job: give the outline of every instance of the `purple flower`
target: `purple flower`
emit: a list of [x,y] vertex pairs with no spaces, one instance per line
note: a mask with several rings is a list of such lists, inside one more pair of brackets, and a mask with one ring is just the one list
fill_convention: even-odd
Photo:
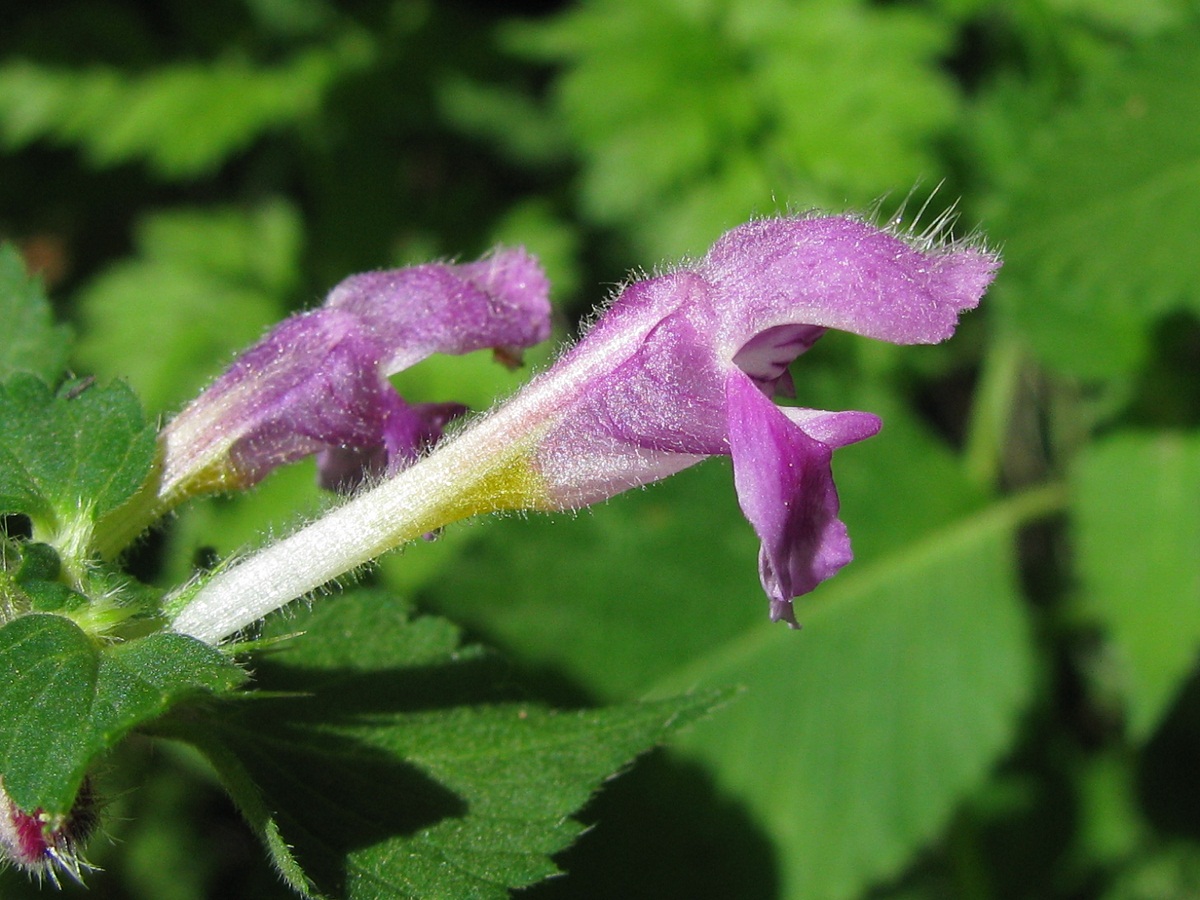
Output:
[[793,389],[787,367],[830,327],[900,344],[939,342],[953,334],[960,312],[975,307],[999,265],[999,257],[977,246],[907,239],[850,217],[797,217],[756,221],[724,235],[698,263],[628,285],[572,351],[536,381],[555,408],[537,441],[533,464],[553,507],[577,508],[671,474],[711,455],[730,455],[740,506],[761,540],[760,577],[771,604],[771,618],[795,624],[791,601],[831,576],[853,558],[830,467],[833,450],[876,434],[881,424],[873,414],[775,406],[772,396]]
[[409,404],[391,387],[386,377],[409,367],[436,352],[461,354],[492,346],[502,360],[519,359],[520,350],[549,337],[548,283],[537,261],[522,249],[505,249],[476,262],[461,265],[435,264],[351,276],[332,289],[323,307],[285,320],[245,353],[163,430],[164,460],[160,496],[169,499],[207,491],[251,486],[277,467],[317,452],[322,485],[350,489],[366,474],[399,471],[441,436],[444,425],[467,409],[457,403]]
[[[773,396],[793,390],[787,367],[831,327],[895,343],[934,343],[952,335],[960,313],[976,306],[999,265],[999,257],[973,244],[939,244],[929,236],[898,235],[851,217],[788,217],[754,222],[729,231],[698,263],[627,285],[577,345],[513,397],[392,479],[386,479],[297,532],[211,577],[172,620],[176,631],[217,642],[263,616],[397,545],[462,518],[503,509],[557,510],[581,507],[670,475],[711,455],[730,455],[740,506],[761,540],[760,577],[771,604],[771,618],[795,625],[792,601],[838,571],[852,556],[831,471],[832,451],[875,434],[881,424],[873,414],[775,406]],[[357,300],[336,303],[330,312],[355,311]],[[351,390],[343,406],[356,403]]]

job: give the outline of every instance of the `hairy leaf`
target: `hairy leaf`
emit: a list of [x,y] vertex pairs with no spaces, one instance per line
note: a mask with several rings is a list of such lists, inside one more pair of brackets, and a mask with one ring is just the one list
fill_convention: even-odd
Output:
[[0,322],[5,323],[0,338],[0,381],[17,372],[24,372],[36,375],[49,383],[57,382],[65,370],[69,333],[65,327],[53,324],[51,309],[39,280],[28,276],[20,254],[9,243],[0,246]]
[[6,792],[25,810],[43,809],[51,814],[67,813],[91,762],[133,728],[162,714],[179,702],[200,692],[222,692],[244,682],[245,674],[214,649],[183,635],[161,634],[101,648],[70,620],[56,615],[34,614],[14,619],[0,628],[0,765]]
[[72,555],[80,554],[79,539],[101,515],[118,507],[136,491],[146,478],[156,454],[155,429],[146,423],[136,396],[119,381],[104,387],[80,385],[55,395],[36,377],[19,375],[0,385],[0,420],[5,421],[6,439],[0,446],[0,512],[27,514],[34,522],[35,532],[52,543],[73,542],[66,550]]
[[51,615],[30,615],[15,619],[0,628],[0,747],[0,771],[4,772],[5,790],[19,807],[29,811],[41,808],[51,814],[65,814],[70,808],[91,755],[89,725],[91,700],[95,692],[99,666],[99,651],[85,634],[68,619]]
[[[275,818],[247,817],[269,843],[276,827],[324,894],[356,900],[449,897],[507,897],[509,889],[533,883],[557,872],[551,857],[578,837],[582,827],[570,818],[604,780],[675,729],[713,707],[715,694],[576,712],[556,711],[497,692],[500,671],[486,655],[459,646],[457,630],[432,617],[409,620],[405,609],[382,594],[363,592],[321,601],[310,614],[275,625],[275,631],[303,628],[308,632],[284,645],[257,667],[258,686],[285,696],[251,702],[183,737],[213,757],[219,770],[231,770],[226,753],[255,780]],[[238,801],[253,812],[263,806],[251,796]]]

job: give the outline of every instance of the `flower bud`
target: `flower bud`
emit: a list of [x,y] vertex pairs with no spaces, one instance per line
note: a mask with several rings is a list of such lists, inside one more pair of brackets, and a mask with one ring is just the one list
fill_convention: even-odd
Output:
[[52,816],[39,809],[30,812],[20,809],[7,794],[0,778],[0,859],[23,871],[40,882],[47,879],[59,887],[59,874],[65,875],[82,885],[83,875],[96,869],[81,857],[82,848],[95,830],[99,820],[98,804],[90,782],[85,780],[70,811],[64,815]]

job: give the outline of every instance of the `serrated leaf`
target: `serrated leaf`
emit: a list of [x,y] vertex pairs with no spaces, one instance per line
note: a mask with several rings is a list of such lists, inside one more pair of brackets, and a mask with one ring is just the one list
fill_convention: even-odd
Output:
[[183,178],[209,172],[262,135],[310,118],[336,81],[371,60],[374,47],[359,34],[341,34],[318,49],[302,52],[276,67],[257,66],[233,56],[202,64],[181,63],[134,76],[108,67],[77,70],[52,68],[16,60],[0,68],[0,134],[9,146],[22,146],[41,137],[81,146],[95,165],[112,165],[132,160],[146,160],[162,177]]
[[156,456],[155,429],[146,423],[136,396],[122,383],[82,388],[76,393],[55,394],[36,377],[19,375],[0,385],[0,420],[5,422],[6,436],[0,448],[0,512],[27,514],[34,522],[35,532],[51,543],[69,530],[89,527],[99,516],[120,506],[142,485]]
[[92,761],[132,729],[162,714],[175,704],[198,693],[228,691],[246,679],[243,673],[211,647],[181,635],[160,634],[101,649],[72,621],[56,615],[32,614],[12,620],[0,628],[0,772],[4,773],[5,791],[25,810],[42,809],[54,815],[67,812]]
[[227,746],[256,781],[277,816],[279,830],[323,891],[353,900],[449,897],[506,898],[509,889],[533,883],[557,872],[551,857],[578,836],[581,826],[569,818],[606,778],[673,730],[713,707],[714,695],[565,713],[497,697],[499,671],[485,656],[459,647],[456,629],[439,619],[423,618],[408,622],[403,608],[379,594],[362,593],[323,601],[311,615],[278,627],[307,631],[257,666],[259,687],[309,696],[257,701],[204,726],[202,734],[186,736],[206,752]]
[[213,647],[186,636],[170,633],[155,633],[142,638],[106,647],[101,658],[100,675],[92,713],[93,726],[104,745],[108,746],[132,727],[161,715],[180,699],[198,692],[221,693],[239,686],[247,680],[246,674]]
[[268,325],[282,316],[285,297],[295,283],[301,243],[301,225],[296,211],[284,202],[271,202],[254,209],[177,210],[148,216],[139,223],[137,237],[138,257],[112,266],[85,287],[79,299],[86,328],[77,354],[85,365],[103,376],[128,378],[150,410],[170,410],[194,396],[232,354],[257,340]]
[[944,22],[908,9],[878,7],[852,0],[802,4],[756,0],[691,4],[654,0],[645,3],[603,2],[573,8],[549,22],[509,30],[509,43],[518,53],[566,64],[556,86],[557,107],[583,163],[581,191],[585,212],[600,222],[620,225],[639,240],[648,259],[698,252],[731,222],[774,209],[778,201],[844,206],[848,198],[866,204],[896,187],[935,177],[939,167],[931,152],[932,141],[952,123],[958,102],[937,60],[949,47],[950,33]]
[[990,230],[1004,243],[1006,289],[998,295],[1021,333],[1043,361],[1066,373],[1089,378],[1108,378],[1135,370],[1146,354],[1150,329],[1167,311],[1185,306],[1200,312],[1200,271],[1192,238],[1200,229],[1200,123],[1193,113],[1200,100],[1200,64],[1192,37],[1149,44],[1112,71],[1097,73],[1074,108],[1057,111],[1012,158],[1016,171],[1006,219]]
[[1074,511],[1078,537],[1078,561],[1084,612],[1105,626],[1117,652],[1117,660],[1128,708],[1128,731],[1136,741],[1149,738],[1200,658],[1200,503],[1200,437],[1193,435],[1130,435],[1113,436],[1089,449],[1079,460],[1072,479],[1077,498]]
[[8,243],[0,246],[0,322],[4,323],[0,344],[0,382],[17,372],[30,373],[54,384],[65,372],[69,332],[65,327],[53,323],[52,312],[39,279],[27,276],[21,255]]

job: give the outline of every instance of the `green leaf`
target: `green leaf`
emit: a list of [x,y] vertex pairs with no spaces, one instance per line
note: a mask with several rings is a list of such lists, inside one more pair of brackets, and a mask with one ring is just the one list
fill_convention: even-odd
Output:
[[[1111,29],[1119,29],[1134,35],[1155,33],[1186,22],[1187,5],[1171,0],[1049,0],[1047,7],[1056,15],[1077,16]],[[1045,19],[1040,22],[1045,29]]]
[[[407,619],[406,611],[381,594],[361,592],[320,601],[309,615],[277,625],[275,630],[307,630],[257,666],[258,686],[293,696],[254,701],[181,736],[211,756],[218,771],[232,771],[223,755],[231,751],[261,789],[267,808],[278,809],[277,829],[324,892],[354,900],[447,897],[506,897],[508,889],[531,884],[557,872],[551,857],[578,837],[582,827],[569,818],[606,779],[674,730],[713,708],[714,694],[593,710],[558,712],[496,692],[502,673],[484,653],[460,647],[456,629],[440,619]],[[261,812],[262,804],[232,785],[238,803]],[[276,825],[254,813],[247,818],[261,831]]]
[[34,521],[35,533],[74,558],[80,554],[80,533],[89,534],[92,522],[129,499],[146,478],[156,455],[155,428],[146,423],[136,396],[119,381],[105,387],[85,386],[56,395],[36,377],[19,375],[0,385],[0,420],[5,422],[6,440],[0,447],[0,513],[25,513]]
[[0,772],[4,773],[4,789],[22,810],[42,809],[53,815],[68,813],[91,755],[89,721],[99,668],[99,651],[85,634],[68,619],[51,615],[28,615],[0,626]]
[[996,295],[1014,324],[1043,361],[1066,373],[1089,378],[1108,378],[1132,371],[1144,360],[1152,327],[1168,311],[1184,307],[1200,313],[1200,270],[1192,236],[1200,231],[1200,122],[1193,113],[1200,98],[1200,66],[1194,36],[1149,44],[1112,71],[1097,73],[1075,107],[1057,111],[1010,157],[1012,168],[1007,217],[990,231],[1005,244],[1004,290]]
[[65,370],[69,336],[68,330],[63,326],[53,324],[52,312],[39,279],[27,276],[22,258],[13,246],[3,243],[0,247],[0,322],[4,323],[3,333],[0,337],[0,382],[16,372],[26,372],[37,376],[49,383],[57,382]]
[[[828,585],[809,606],[801,636],[764,625],[663,683],[666,690],[677,684],[743,684],[747,692],[718,722],[703,723],[679,742],[683,751],[709,764],[720,786],[747,804],[778,845],[784,896],[836,898],[858,896],[866,886],[898,873],[914,853],[946,826],[954,809],[978,788],[1015,736],[1019,716],[1034,687],[1031,636],[1018,589],[1012,547],[1014,532],[1029,513],[1020,498],[955,522]],[[1027,498],[1036,510],[1044,498]]]
[[939,64],[952,38],[946,24],[912,9],[839,0],[803,4],[739,0],[730,3],[626,2],[610,0],[572,8],[552,21],[510,30],[509,43],[521,54],[566,65],[556,84],[557,108],[583,164],[581,189],[584,211],[595,220],[632,231],[649,259],[698,252],[732,222],[775,209],[778,196],[795,205],[869,203],[895,187],[934,177],[940,167],[932,152],[932,141],[952,124],[958,101]]
[[[438,598],[461,597],[464,584],[492,584],[472,610],[485,627],[520,649],[536,666],[554,665],[609,696],[632,692],[657,673],[665,691],[697,685],[744,687],[737,703],[677,742],[683,751],[707,764],[723,793],[738,798],[776,841],[787,896],[849,897],[897,871],[934,836],[1012,742],[1033,681],[1030,635],[1016,584],[1010,542],[1025,512],[1002,505],[951,518],[941,527],[902,536],[892,525],[891,552],[861,557],[851,568],[799,605],[804,630],[797,634],[765,623],[765,603],[753,572],[754,541],[739,533],[704,534],[704,524],[725,514],[711,492],[692,505],[662,486],[636,498],[636,516],[606,508],[581,521],[553,523],[555,538],[543,541],[543,529],[516,522],[530,546],[510,535],[511,568],[488,554],[464,552],[460,569],[472,578],[453,577]],[[520,565],[541,560],[533,575],[517,575]],[[710,483],[696,475],[687,486],[698,492]],[[913,503],[911,511],[918,522],[926,513]],[[558,603],[536,603],[557,591]],[[469,608],[443,599],[439,605]]]
[[25,541],[5,548],[5,568],[0,574],[0,609],[12,610],[67,613],[87,605],[89,598],[71,589],[61,578],[62,568],[60,556],[50,545],[31,541]]
[[92,724],[104,746],[110,746],[132,727],[161,715],[182,698],[201,692],[217,694],[231,690],[247,681],[246,673],[211,646],[186,636],[163,632],[106,647],[101,657],[100,676],[92,712]]
[[1135,740],[1144,741],[1151,735],[1194,668],[1200,648],[1200,504],[1200,435],[1125,435],[1114,436],[1092,447],[1080,459],[1072,477],[1077,499],[1073,512],[1078,534],[1078,562],[1084,612],[1105,626],[1114,645],[1128,708],[1128,731]]
[[133,728],[163,714],[174,705],[201,692],[222,692],[243,683],[245,674],[214,649],[190,638],[173,634],[155,634],[131,642],[100,648],[72,621],[56,615],[34,614],[14,619],[0,628],[0,769],[4,773],[5,789],[22,809],[67,813],[83,778],[97,756],[112,747]]
[[86,327],[77,353],[84,364],[102,376],[127,378],[150,410],[169,410],[194,396],[232,354],[258,339],[266,327],[281,316],[288,293],[294,288],[301,246],[301,224],[295,209],[282,202],[269,202],[254,209],[187,210],[151,215],[140,221],[137,235],[138,257],[112,266],[85,287],[79,299]]
[[133,76],[108,67],[79,70],[51,68],[16,60],[0,68],[0,137],[12,148],[43,138],[81,146],[95,165],[108,166],[133,160],[145,160],[161,177],[186,178],[210,172],[264,134],[295,126],[314,115],[336,81],[371,61],[373,46],[359,34],[343,34],[276,67],[254,66],[243,58],[230,56],[205,63],[181,63]]

